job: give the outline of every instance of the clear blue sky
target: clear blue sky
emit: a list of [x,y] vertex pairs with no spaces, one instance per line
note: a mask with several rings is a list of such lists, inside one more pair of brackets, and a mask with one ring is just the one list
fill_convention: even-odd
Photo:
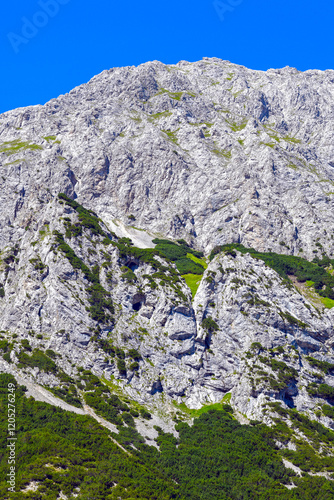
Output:
[[265,70],[272,67],[294,66],[300,70],[334,68],[333,57],[334,3],[327,0],[230,0],[216,1],[216,9],[213,0],[126,1],[120,2],[105,0],[11,0],[1,4],[0,37],[2,76],[0,80],[0,112],[26,105],[44,103],[50,99],[68,91],[106,69],[117,66],[136,65],[149,60],[157,60],[171,64],[181,60],[196,61],[205,56],[222,58],[255,69]]

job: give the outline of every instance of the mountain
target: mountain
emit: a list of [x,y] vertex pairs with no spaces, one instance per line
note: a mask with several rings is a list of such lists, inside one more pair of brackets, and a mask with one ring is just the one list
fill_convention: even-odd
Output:
[[[334,382],[333,328],[334,316],[334,157],[333,134],[334,106],[334,70],[298,72],[294,67],[258,72],[213,57],[194,63],[183,61],[172,67],[155,61],[137,67],[115,68],[96,76],[89,82],[43,105],[20,108],[0,115],[0,336],[0,386],[4,398],[6,383],[18,384],[22,427],[29,436],[36,423],[36,440],[50,432],[50,443],[60,438],[52,434],[63,419],[69,430],[79,422],[81,439],[75,446],[92,448],[96,460],[97,441],[83,445],[90,425],[96,440],[114,439],[97,469],[111,452],[133,457],[136,481],[149,469],[157,482],[150,491],[137,490],[121,466],[107,490],[94,494],[84,484],[82,469],[71,469],[71,487],[48,475],[47,467],[59,468],[59,456],[46,451],[38,463],[36,450],[21,457],[21,467],[31,465],[21,474],[18,498],[151,498],[205,499],[204,488],[210,498],[333,498]],[[191,450],[196,439],[204,442],[200,462],[209,468],[210,440],[220,436],[221,426],[240,437],[238,452],[247,455],[247,443],[253,442],[251,454],[265,442],[264,456],[247,465],[247,478],[224,490],[233,478],[216,483],[197,469],[195,484],[186,471],[193,453],[175,459],[178,448]],[[216,449],[217,477],[224,474],[219,465],[236,444],[227,432],[224,453]],[[42,417],[44,410],[51,422],[47,431]],[[173,468],[176,463],[188,464],[182,473]],[[32,460],[44,467],[40,475],[31,473],[38,466]],[[60,467],[69,468],[70,452]],[[260,469],[264,461],[275,465]],[[97,475],[94,488],[102,488]],[[75,445],[64,441],[66,450]]]

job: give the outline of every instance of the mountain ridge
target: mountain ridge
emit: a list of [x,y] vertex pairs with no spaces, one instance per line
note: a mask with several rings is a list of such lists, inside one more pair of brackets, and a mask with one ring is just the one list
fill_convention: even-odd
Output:
[[[331,72],[300,73],[293,71],[259,72],[253,72],[222,61],[219,65],[217,60],[172,67],[150,62],[136,68],[115,69],[102,73],[87,83],[37,109],[33,108],[2,114],[12,122],[0,128],[2,137],[11,129],[10,139],[20,141],[22,123],[33,120],[35,128],[40,127],[39,120],[47,130],[39,132],[37,145],[46,149],[44,138],[56,134],[61,143],[47,142],[49,159],[54,168],[61,169],[59,162],[64,161],[70,183],[57,191],[72,192],[75,184],[80,202],[90,203],[98,196],[104,218],[121,218],[127,223],[127,215],[135,215],[140,227],[166,234],[175,239],[179,236],[195,239],[201,248],[209,249],[208,239],[218,243],[229,243],[233,239],[258,249],[280,251],[279,236],[296,253],[302,248],[309,259],[316,248],[307,238],[310,227],[301,215],[305,213],[314,223],[323,225],[317,213],[331,206],[331,195],[327,196],[321,188],[327,184],[329,189],[333,181],[332,168],[319,155],[322,140],[318,131],[312,147],[306,147],[311,135],[307,126],[299,123],[290,114],[290,101],[297,105],[295,113],[305,114],[304,102],[309,93],[312,98],[310,107],[313,113],[321,112],[331,119],[332,110],[326,107],[326,97],[331,95],[332,83]],[[146,187],[126,181],[123,170],[126,166],[137,175],[146,177]],[[271,88],[276,77],[284,81],[284,93],[277,87],[267,97],[261,87]],[[278,111],[277,127],[270,131],[267,115],[270,97],[273,117]],[[322,94],[312,92],[312,79],[324,79]],[[283,193],[295,190],[296,182],[300,195],[308,198],[291,200]],[[268,214],[268,188],[276,200]],[[112,194],[112,212],[106,204],[106,184],[108,195]],[[134,193],[122,192],[122,203],[117,196],[117,191],[124,189],[123,184]],[[322,245],[328,245],[322,229],[318,236]],[[103,99],[105,109],[93,109],[94,101],[99,107],[99,99]],[[77,105],[80,117],[73,122],[73,110]],[[311,182],[318,193],[308,192],[307,182]],[[81,167],[77,147],[85,152]],[[203,221],[213,228],[204,235]],[[239,171],[238,182],[234,177],[231,164]],[[196,203],[193,198],[197,190],[206,196],[197,196]],[[156,212],[162,214],[163,221],[156,221]],[[293,86],[291,80],[300,78],[301,83]],[[271,227],[267,221],[276,221],[278,227]],[[192,96],[191,88],[196,85],[196,94]],[[317,117],[317,128],[323,120]],[[310,155],[311,164],[303,156]],[[318,143],[319,147],[315,156],[314,148]],[[261,79],[255,86],[254,77]],[[204,88],[208,95],[200,95]],[[288,105],[288,112],[281,107]],[[147,154],[140,150],[147,147]],[[330,156],[332,150],[326,145]],[[304,87],[301,95],[300,84]],[[101,146],[96,150],[97,141]],[[219,172],[220,180],[214,173]]]
[[[263,422],[286,458],[304,472],[331,474],[332,463],[320,466],[312,454],[326,462],[310,429],[325,440],[321,445],[332,456],[330,444],[334,422],[334,357],[333,352],[334,290],[334,194],[333,107],[334,71],[310,71],[303,73],[291,68],[258,72],[214,58],[193,63],[182,61],[174,66],[156,62],[105,71],[87,83],[41,106],[21,108],[0,115],[0,337],[0,371],[28,382],[30,389],[39,387],[76,408],[89,408],[119,430],[118,444],[136,446],[146,438],[126,435],[128,427],[148,433],[150,445],[164,431],[176,433],[175,423],[191,422],[207,409],[209,414],[200,420],[221,418],[230,426],[231,412],[243,425]],[[309,468],[300,457],[304,452],[313,467]],[[224,414],[218,418],[216,404]]]

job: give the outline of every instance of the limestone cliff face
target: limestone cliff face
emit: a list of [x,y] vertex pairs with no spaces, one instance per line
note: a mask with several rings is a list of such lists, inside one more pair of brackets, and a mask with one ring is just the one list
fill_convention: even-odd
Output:
[[[2,178],[1,202],[4,207],[1,232],[4,245],[11,238],[20,238],[19,227],[23,227],[52,195],[62,191],[73,195],[108,221],[117,218],[127,223],[129,214],[135,216],[138,227],[173,237],[193,239],[198,247],[209,249],[217,243],[236,241],[258,248],[297,253],[302,248],[305,256],[312,257],[316,239],[328,250],[332,250],[334,158],[333,139],[333,109],[334,71],[309,71],[301,73],[291,68],[264,72],[254,71],[216,59],[206,59],[196,63],[181,62],[175,66],[166,66],[158,62],[147,63],[138,67],[118,68],[103,72],[88,83],[42,106],[22,108],[3,114],[0,121]],[[278,245],[284,241],[288,248]]]
[[[215,58],[193,63],[183,61],[172,67],[155,61],[140,66],[107,70],[87,83],[45,105],[17,109],[0,115],[0,249],[1,253],[0,284],[0,326],[3,338],[14,342],[10,355],[12,363],[0,357],[0,369],[20,374],[51,387],[60,383],[56,374],[19,365],[22,339],[28,340],[32,348],[55,350],[59,367],[74,378],[80,365],[112,381],[131,397],[145,404],[169,404],[173,399],[193,407],[220,400],[231,391],[233,407],[250,418],[264,418],[263,405],[270,400],[280,399],[289,405],[312,412],[320,400],[312,398],[305,388],[320,378],[307,360],[308,355],[333,363],[333,313],[249,254],[220,253],[209,263],[194,297],[173,263],[161,257],[144,258],[123,238],[130,238],[137,249],[154,248],[153,238],[185,239],[189,245],[208,254],[217,244],[236,243],[262,251],[299,255],[309,260],[320,254],[334,255],[334,148],[333,135],[334,71],[310,71],[303,73],[291,68],[264,72],[252,71]],[[93,220],[85,225],[77,209],[57,197],[62,192],[82,205]],[[125,360],[106,349],[106,342],[125,352]],[[321,381],[334,385],[329,371]],[[131,349],[139,352],[138,358],[126,355]]]

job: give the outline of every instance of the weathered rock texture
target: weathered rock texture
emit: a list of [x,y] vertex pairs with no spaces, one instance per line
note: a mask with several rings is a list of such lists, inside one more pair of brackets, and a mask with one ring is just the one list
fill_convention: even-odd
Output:
[[[208,266],[194,299],[180,275],[176,287],[155,279],[156,286],[150,286],[155,269],[148,263],[122,257],[117,246],[103,244],[103,237],[85,228],[81,237],[65,236],[66,223],[78,224],[77,212],[65,204],[60,204],[57,196],[61,191],[98,215],[104,233],[130,237],[138,248],[154,247],[153,237],[183,238],[207,255],[216,244],[238,242],[258,250],[300,255],[310,259],[322,251],[331,256],[334,251],[334,131],[334,71],[308,71],[303,74],[292,68],[263,72],[250,70],[218,59],[205,59],[194,64],[183,61],[172,67],[155,61],[136,67],[109,69],[89,82],[42,106],[22,108],[0,115],[0,239],[1,261],[0,281],[6,295],[0,299],[0,324],[4,338],[16,339],[10,363],[0,358],[0,369],[17,373],[50,387],[59,384],[56,375],[16,367],[23,337],[35,348],[51,349],[60,354],[57,362],[65,372],[75,377],[78,365],[116,382],[129,396],[144,404],[163,404],[174,399],[194,407],[221,400],[231,390],[233,406],[250,418],[263,418],[262,404],[278,398],[299,409],[311,411],[319,402],[308,395],[305,387],[316,378],[305,357],[309,353],[321,359],[333,361],[333,313],[328,309],[319,309],[262,262],[248,255],[218,255]],[[57,247],[55,230],[90,269],[99,265],[99,281],[114,303],[113,319],[98,322],[91,318],[85,274],[74,267]],[[258,361],[262,351],[251,345],[258,342],[267,350],[282,346],[276,357],[299,372],[283,389],[272,388],[268,379],[278,377],[266,362]],[[126,351],[136,348],[140,353],[139,370],[131,370],[127,359],[127,375],[121,374],[115,361],[100,348],[103,338]],[[201,327],[204,318],[212,318],[218,328],[213,331]],[[131,267],[135,279],[124,278],[124,266]],[[175,270],[175,266],[160,259],[160,263]],[[286,321],[287,313],[298,321],[293,323]],[[332,385],[332,377],[328,375],[325,383]]]

